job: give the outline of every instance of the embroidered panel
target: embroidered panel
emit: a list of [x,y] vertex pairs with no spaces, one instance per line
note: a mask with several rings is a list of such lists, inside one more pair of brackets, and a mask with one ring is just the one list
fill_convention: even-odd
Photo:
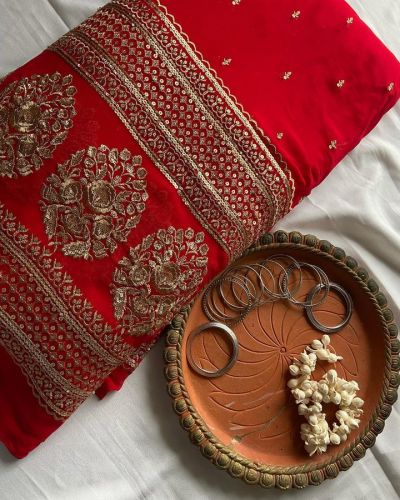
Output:
[[182,199],[201,223],[222,246],[230,257],[234,257],[254,241],[288,211],[291,205],[293,185],[288,172],[277,160],[271,152],[272,147],[211,69],[195,50],[181,30],[158,3],[148,0],[116,0],[102,9],[94,16],[57,42],[52,48],[69,62],[99,93],[109,104],[141,146],[178,191]]
[[53,74],[35,75],[10,83],[0,94],[0,177],[10,177],[25,176],[31,174],[42,166],[44,160],[51,158],[56,147],[64,142],[73,123],[72,119],[76,113],[74,109],[76,88],[72,85],[72,75],[62,76],[58,73]]
[[137,226],[145,209],[145,204],[148,198],[146,180],[147,171],[141,166],[142,160],[141,156],[132,156],[128,150],[119,151],[103,145],[98,148],[92,147],[77,152],[57,168],[57,173],[50,176],[43,187],[41,204],[44,214],[44,221],[47,234],[54,245],[60,245],[63,253],[76,258],[103,258],[115,251],[119,242],[125,242],[131,230]]
[[116,366],[136,359],[138,350],[124,343],[120,333],[113,330],[83,297],[48,249],[43,248],[39,241],[28,233],[27,229],[18,223],[12,215],[0,205],[0,342],[24,373],[36,396],[49,413],[58,419],[66,418],[97,388]]
[[193,229],[189,228],[185,230],[170,227],[147,236],[140,245],[130,249],[130,254],[119,262],[114,274],[111,290],[114,302],[115,317],[121,321],[124,333],[132,335],[142,335],[161,328],[170,321],[183,305],[188,303],[201,283],[207,271],[208,254],[208,247],[204,240],[205,236],[203,232],[196,233]]

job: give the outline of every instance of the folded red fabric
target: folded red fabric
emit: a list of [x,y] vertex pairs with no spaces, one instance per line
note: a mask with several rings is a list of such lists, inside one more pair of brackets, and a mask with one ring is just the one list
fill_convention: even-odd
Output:
[[197,2],[162,0],[114,0],[31,62],[7,76],[0,85],[0,438],[14,455],[21,458],[46,438],[94,391],[101,397],[111,389],[118,389],[175,314],[210,280],[315,187],[399,99],[400,64],[344,1],[292,0],[204,0]]

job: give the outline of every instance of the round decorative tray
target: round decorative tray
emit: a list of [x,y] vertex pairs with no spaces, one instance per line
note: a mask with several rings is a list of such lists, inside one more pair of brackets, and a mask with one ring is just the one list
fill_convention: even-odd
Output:
[[[174,320],[167,334],[165,355],[168,389],[182,426],[189,434],[191,441],[198,446],[205,457],[234,477],[243,479],[246,483],[283,489],[296,488],[320,484],[324,479],[336,477],[340,471],[349,469],[354,461],[363,457],[367,448],[373,446],[377,435],[383,430],[385,422],[397,397],[400,370],[398,331],[385,297],[366,270],[358,266],[357,262],[327,241],[319,241],[315,236],[279,231],[273,234],[266,234],[235,263],[251,264],[276,254],[287,254],[298,260],[315,264],[324,270],[331,280],[346,288],[355,303],[350,323],[339,332],[331,335],[331,345],[344,359],[334,365],[340,377],[359,382],[359,396],[365,400],[364,411],[359,428],[351,432],[347,441],[337,446],[329,446],[326,453],[309,457],[300,438],[300,426],[305,420],[298,415],[295,403],[286,384],[290,378],[288,368],[292,359],[300,354],[311,341],[322,336],[308,321],[304,311],[283,301],[267,304],[251,311],[242,322],[233,327],[240,345],[238,360],[229,372],[220,377],[212,379],[203,377],[194,372],[187,363],[186,350],[187,334],[208,320],[201,309],[201,295]],[[229,344],[216,332],[201,336],[193,342],[192,353],[204,369],[212,370],[225,365],[229,355]],[[325,324],[336,324],[345,310],[343,303],[333,292],[322,305],[317,307],[315,314]],[[311,285],[312,275],[304,278],[298,297],[305,297]],[[334,410],[327,405],[326,415],[334,415]]]

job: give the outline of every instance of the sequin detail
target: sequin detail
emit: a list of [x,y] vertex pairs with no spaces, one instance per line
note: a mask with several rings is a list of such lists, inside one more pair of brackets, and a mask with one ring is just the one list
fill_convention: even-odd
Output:
[[123,342],[120,332],[113,330],[95,310],[74,285],[71,277],[65,273],[60,263],[55,260],[50,250],[42,246],[40,242],[6,210],[0,204],[0,343],[23,372],[36,397],[47,412],[57,419],[66,419],[89,396],[102,384],[104,379],[118,366],[136,358],[137,350]]
[[238,255],[290,209],[293,192],[293,182],[287,167],[259,129],[228,91],[207,63],[200,57],[179,27],[159,4],[151,0],[116,0],[98,11],[96,15],[58,41],[52,48],[91,84],[116,113],[135,139],[176,189],[183,201],[201,224],[232,258]]
[[77,152],[71,156],[69,160],[58,166],[57,172],[48,177],[43,187],[41,205],[44,215],[44,221],[46,232],[52,244],[61,247],[62,252],[68,256],[87,259],[92,258],[100,259],[112,254],[116,249],[119,242],[126,242],[130,231],[137,226],[145,209],[148,197],[146,179],[147,172],[142,166],[142,156],[134,156],[126,149],[119,151],[103,145],[98,148],[92,147]]
[[144,238],[141,244],[131,249],[128,257],[124,257],[119,263],[114,273],[111,291],[113,297],[115,316],[117,320],[121,321],[123,332],[132,335],[143,335],[161,328],[172,319],[182,306],[188,303],[198,288],[207,272],[208,255],[208,245],[204,242],[205,236],[203,232],[196,233],[191,227],[187,230],[170,228],[161,230]]
[[20,175],[25,176],[37,171],[42,165],[44,160],[51,158],[57,146],[64,142],[73,124],[72,119],[75,115],[75,100],[76,88],[72,85],[72,75],[62,77],[58,72],[53,74],[35,75],[11,83],[0,92],[0,177],[7,177],[14,178]]

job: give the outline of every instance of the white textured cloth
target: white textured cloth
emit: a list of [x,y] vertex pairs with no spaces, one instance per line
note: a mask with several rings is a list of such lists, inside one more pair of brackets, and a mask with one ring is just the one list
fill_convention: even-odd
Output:
[[[333,481],[327,481],[318,487],[284,493],[247,486],[218,470],[202,457],[180,428],[165,389],[161,341],[121,390],[102,401],[90,400],[52,436],[26,459],[17,462],[0,445],[0,496],[1,500],[40,499],[59,500],[214,499],[277,498],[284,494],[285,498],[330,499],[396,499],[400,497],[400,405],[396,404],[384,431],[366,457]],[[400,110],[399,103],[377,127],[308,198],[278,225],[283,229],[313,233],[340,246],[370,269],[391,298],[396,318],[400,320]],[[0,75],[12,70],[34,56],[72,27],[90,14],[106,0],[0,0]],[[392,51],[400,58],[400,0],[350,0],[349,2]]]

